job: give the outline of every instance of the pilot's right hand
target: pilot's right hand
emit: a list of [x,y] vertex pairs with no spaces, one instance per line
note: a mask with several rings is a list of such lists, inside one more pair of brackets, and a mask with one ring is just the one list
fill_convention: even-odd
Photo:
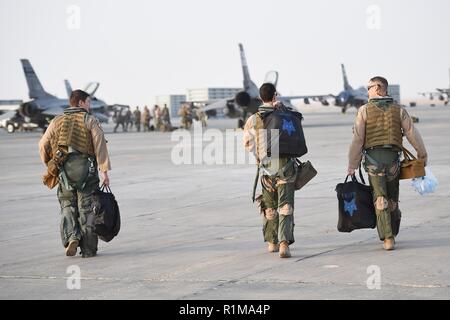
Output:
[[103,172],[101,172],[102,180],[103,181],[102,184],[103,185],[107,187],[109,187],[110,182],[109,179],[107,171]]
[[273,104],[274,107],[278,108],[284,105],[283,104],[282,102],[277,100],[277,102],[276,100]]

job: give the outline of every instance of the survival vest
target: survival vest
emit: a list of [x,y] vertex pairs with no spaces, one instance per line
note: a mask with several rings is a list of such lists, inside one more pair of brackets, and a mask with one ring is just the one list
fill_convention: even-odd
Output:
[[65,110],[63,115],[59,116],[54,120],[56,129],[51,141],[52,149],[53,154],[57,154],[58,150],[66,155],[63,161],[58,164],[59,178],[59,182],[63,184],[67,190],[73,190],[74,187],[78,190],[83,190],[87,181],[88,177],[96,174],[96,164],[95,155],[92,138],[90,131],[86,126],[86,122],[88,115],[86,111],[80,108],[69,108]]
[[367,113],[366,128],[364,148],[367,149],[373,147],[387,145],[392,145],[402,148],[402,132],[400,112],[400,107],[394,104],[392,104],[385,109],[378,107],[373,103],[369,103],[367,107]]

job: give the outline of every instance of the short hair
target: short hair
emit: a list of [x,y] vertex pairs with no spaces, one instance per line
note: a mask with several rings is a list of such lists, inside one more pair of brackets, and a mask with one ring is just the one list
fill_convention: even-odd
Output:
[[259,94],[260,92],[260,96],[263,102],[268,102],[272,101],[276,93],[276,89],[273,83],[265,83],[260,87]]
[[84,91],[77,89],[79,90],[75,90],[71,93],[69,101],[70,102],[70,106],[74,107],[78,107],[79,106],[79,102],[81,101],[85,102],[86,100],[90,95]]
[[387,92],[388,90],[388,82],[385,78],[380,76],[377,76],[370,79],[370,82],[377,82],[381,83],[381,86],[383,90]]

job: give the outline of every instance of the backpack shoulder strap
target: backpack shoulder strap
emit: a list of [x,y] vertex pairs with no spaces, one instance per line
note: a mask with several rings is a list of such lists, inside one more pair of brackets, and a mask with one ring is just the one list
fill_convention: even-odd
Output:
[[262,117],[259,111],[254,114],[253,121],[253,127],[255,131],[255,156],[257,163],[257,169],[255,178],[253,186],[252,199],[253,203],[255,200],[256,191],[259,179],[259,176],[261,165],[260,161],[258,157],[259,138],[259,134],[258,130],[263,128],[260,128],[260,124],[258,124],[258,120],[261,124],[262,120]]

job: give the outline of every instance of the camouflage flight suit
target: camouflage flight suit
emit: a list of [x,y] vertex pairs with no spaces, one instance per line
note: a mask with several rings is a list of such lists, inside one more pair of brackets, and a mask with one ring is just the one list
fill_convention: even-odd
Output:
[[[364,159],[364,167],[369,176],[369,180],[370,184],[373,189],[373,196],[377,218],[377,229],[380,240],[396,237],[399,232],[401,217],[401,212],[398,205],[399,195],[399,191],[400,155],[399,151],[394,148],[374,148],[367,151],[367,155]],[[383,202],[387,200],[387,205]],[[373,159],[372,161],[368,159]]]
[[[373,197],[377,218],[377,229],[380,240],[394,238],[399,232],[401,217],[401,212],[398,206],[399,196],[399,176],[400,170],[399,161],[402,144],[402,135],[404,135],[417,152],[418,158],[427,162],[427,153],[422,139],[418,131],[414,126],[411,118],[404,108],[394,103],[392,98],[388,97],[369,99],[369,103],[359,108],[353,129],[354,133],[353,140],[349,150],[349,169],[357,169],[364,154],[364,168],[368,172],[370,185],[373,189]],[[382,124],[368,118],[369,108],[372,104],[378,108],[376,112],[391,112],[396,115],[391,117],[387,122],[389,125],[382,129]],[[394,144],[378,145],[368,148],[369,135],[375,140],[384,136],[398,141]],[[385,130],[389,130],[389,134],[385,134]],[[397,134],[390,134],[396,131]],[[395,112],[390,109],[394,108]]]
[[285,167],[286,179],[264,175],[261,177],[262,191],[261,211],[263,214],[263,229],[264,241],[276,244],[285,240],[289,245],[294,243],[294,218],[293,214],[294,208],[295,184],[295,172],[294,163],[287,158],[280,158],[280,168]]
[[[69,155],[62,168],[57,194],[61,209],[61,221],[60,228],[62,244],[65,248],[73,240],[78,240],[83,257],[95,256],[97,250],[98,236],[94,233],[93,220],[93,207],[95,203],[94,192],[98,189],[99,181],[97,166],[103,172],[109,171],[111,167],[103,131],[97,119],[87,113],[83,109],[71,107],[65,110],[64,115],[56,117],[50,124],[39,143],[39,150],[42,161],[46,164],[50,161],[54,142],[59,140],[62,130],[60,125],[64,116],[73,114],[80,115],[79,126],[79,131],[73,130],[72,140],[85,141],[79,136],[85,136],[88,142],[90,153],[82,153],[67,145]],[[78,136],[77,131],[85,134]]]
[[91,256],[95,255],[97,251],[98,237],[94,232],[94,227],[93,223],[94,219],[93,209],[96,200],[94,195],[94,191],[98,190],[99,180],[97,167],[95,159],[93,159],[93,172],[89,172],[84,186],[80,187],[75,186],[83,174],[81,172],[86,164],[86,158],[83,154],[72,153],[69,157],[64,166],[68,181],[61,181],[58,188],[57,194],[61,209],[61,219],[60,230],[62,242],[65,248],[71,240],[78,240],[82,255],[85,256]]
[[[280,158],[277,168],[271,168],[271,162],[262,166],[263,173],[261,178],[262,190],[262,195],[257,199],[260,205],[261,213],[263,216],[263,231],[264,241],[275,244],[285,241],[289,244],[294,243],[294,207],[295,183],[296,172],[293,160],[288,158]],[[244,146],[248,152],[254,152],[259,160],[266,158],[266,147],[264,134],[258,129],[263,127],[262,124],[256,125],[258,116],[255,114],[249,117],[244,127]],[[268,105],[264,105],[258,108],[260,112],[270,111],[274,108]],[[270,174],[282,170],[282,175],[275,176]]]

